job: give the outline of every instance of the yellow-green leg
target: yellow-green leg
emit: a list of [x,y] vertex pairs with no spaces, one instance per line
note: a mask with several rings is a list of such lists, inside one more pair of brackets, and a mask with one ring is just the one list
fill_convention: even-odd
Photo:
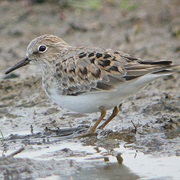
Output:
[[100,107],[101,113],[100,117],[98,118],[96,122],[87,132],[87,133],[76,136],[76,138],[88,137],[89,136],[95,135],[96,130],[98,126],[105,116],[106,114],[106,109],[104,107]]
[[89,133],[94,133],[96,130],[98,126],[103,119],[106,115],[106,109],[104,107],[100,107],[101,113],[101,115],[94,125],[92,126],[88,132]]
[[116,115],[117,117],[117,115],[119,112],[121,108],[122,104],[118,105],[120,106],[115,106],[111,115],[103,124],[98,127],[98,129],[103,129]]

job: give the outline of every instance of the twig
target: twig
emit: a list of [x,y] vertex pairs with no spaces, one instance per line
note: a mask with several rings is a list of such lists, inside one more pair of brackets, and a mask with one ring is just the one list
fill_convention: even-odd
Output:
[[2,137],[2,141],[1,139],[2,143],[4,141],[4,137],[2,131],[0,129],[0,133]]
[[131,120],[132,125],[133,124],[134,128],[134,132],[136,135],[137,129],[137,128],[133,121]]
[[20,148],[14,152],[9,155],[8,154],[5,158],[13,157],[14,156],[20,153],[24,150],[26,149],[23,147],[22,147]]

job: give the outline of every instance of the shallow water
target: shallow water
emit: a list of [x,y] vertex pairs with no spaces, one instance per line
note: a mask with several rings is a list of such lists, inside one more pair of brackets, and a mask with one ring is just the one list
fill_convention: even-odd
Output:
[[[133,144],[128,144],[122,141],[118,140],[113,140],[120,146],[112,149],[112,150],[99,146],[86,145],[78,140],[70,139],[68,140],[63,140],[56,143],[57,144],[32,145],[28,148],[25,147],[25,151],[22,152],[16,155],[16,158],[20,158],[24,159],[28,157],[30,159],[37,161],[41,161],[42,165],[46,166],[49,161],[52,160],[60,162],[65,160],[72,165],[66,166],[59,170],[59,175],[54,175],[53,169],[51,170],[53,175],[43,178],[48,180],[53,179],[72,179],[76,180],[80,179],[85,179],[89,180],[94,179],[125,179],[161,179],[165,180],[170,179],[179,179],[180,175],[180,164],[179,157],[175,156],[170,156],[170,157],[162,155],[157,157],[152,155],[142,153],[133,148]],[[121,154],[122,160],[122,164],[118,161],[116,157],[119,154]],[[3,154],[6,156],[12,153],[15,150],[10,150],[6,153]],[[70,168],[74,166],[78,167],[75,171]],[[22,135],[24,132],[19,133]],[[35,179],[41,179],[40,177]],[[0,153],[2,154],[2,150]]]

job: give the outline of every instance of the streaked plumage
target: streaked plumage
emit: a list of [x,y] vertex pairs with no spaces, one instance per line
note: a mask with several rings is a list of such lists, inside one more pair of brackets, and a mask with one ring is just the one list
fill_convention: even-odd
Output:
[[94,131],[105,115],[107,110],[114,107],[114,112],[112,115],[100,128],[104,128],[104,126],[116,116],[119,111],[119,106],[125,98],[135,93],[152,81],[160,77],[172,74],[175,70],[179,69],[179,65],[172,65],[172,61],[167,60],[151,61],[142,60],[131,56],[120,51],[116,51],[109,49],[97,48],[79,47],[79,48],[70,46],[57,36],[49,35],[45,35],[38,37],[31,41],[27,48],[26,58],[22,61],[14,66],[5,73],[9,73],[12,71],[33,61],[42,68],[43,75],[42,76],[42,82],[44,90],[51,99],[61,106],[74,111],[86,113],[101,111],[101,116],[95,126],[90,131]]

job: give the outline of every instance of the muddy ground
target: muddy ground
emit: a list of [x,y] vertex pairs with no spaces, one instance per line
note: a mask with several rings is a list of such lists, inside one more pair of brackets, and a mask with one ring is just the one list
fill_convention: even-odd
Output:
[[[175,73],[174,75],[157,80],[133,96],[125,100],[122,107],[122,112],[102,131],[98,131],[98,136],[77,139],[70,133],[83,126],[85,130],[94,123],[99,114],[79,114],[59,107],[47,98],[41,87],[41,70],[32,65],[18,70],[5,77],[4,71],[25,57],[26,48],[29,42],[37,36],[48,33],[57,35],[70,44],[76,46],[96,46],[121,50],[143,59],[165,59],[172,60],[176,63],[180,63],[180,2],[176,0],[145,1],[141,0],[134,1],[130,0],[118,1],[114,0],[108,1],[61,1],[49,3],[39,3],[27,1],[0,1],[0,75],[0,137],[1,141],[0,152],[0,179],[118,179],[136,179],[140,178],[151,179],[178,179],[180,175],[180,165],[179,161],[180,149],[180,139],[179,135],[180,129],[180,73]],[[60,129],[60,133],[45,130],[46,126],[52,130]],[[21,150],[23,152],[15,152]]]

